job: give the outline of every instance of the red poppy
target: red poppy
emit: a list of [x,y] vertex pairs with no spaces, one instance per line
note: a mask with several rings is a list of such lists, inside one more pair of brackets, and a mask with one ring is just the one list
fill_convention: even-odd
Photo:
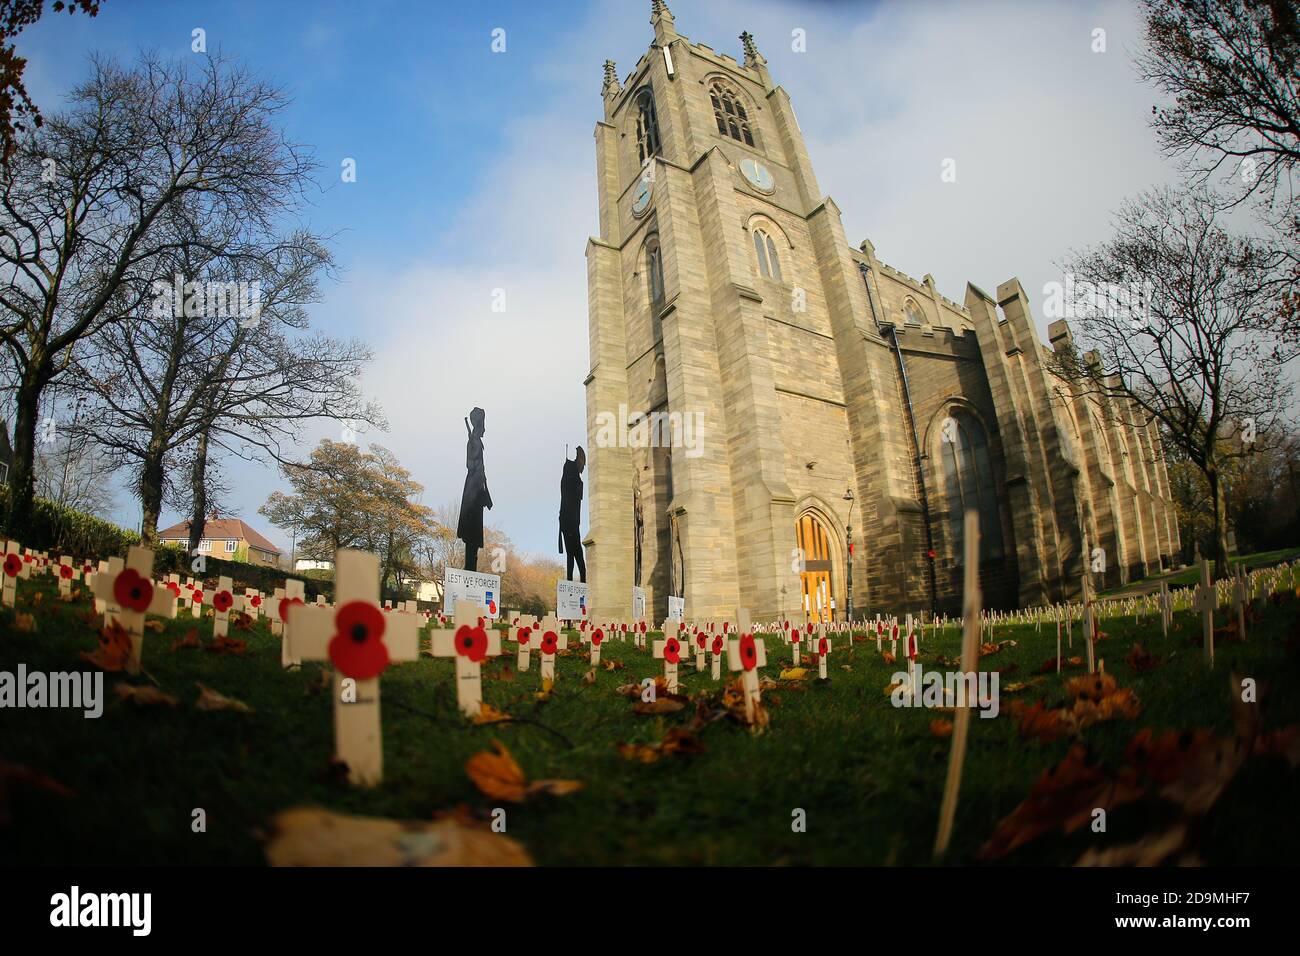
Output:
[[675,665],[680,662],[680,645],[676,638],[671,637],[666,640],[663,654],[664,660]]
[[697,645],[703,650],[707,645],[708,635],[702,632],[697,635]]
[[473,662],[480,662],[485,658],[488,644],[488,637],[482,625],[472,628],[467,625],[463,625],[457,630],[454,641],[456,653],[467,658]]
[[21,573],[22,567],[22,560],[17,554],[11,553],[6,556],[4,563],[4,573],[11,577],[16,577]]
[[279,604],[278,613],[281,621],[286,623],[290,607],[295,604],[301,605],[304,603],[301,599],[296,597],[290,598],[282,598]]
[[722,653],[724,641],[722,636],[716,636],[713,641],[711,650],[713,655],[718,655]]
[[544,654],[555,654],[558,648],[558,635],[553,631],[548,630],[543,636],[541,643],[541,649]]
[[93,567],[88,563],[82,567],[83,573],[87,575],[93,573]]
[[599,646],[604,637],[603,632],[599,627],[593,630],[591,637],[591,643],[595,646]]
[[59,573],[61,578],[68,579],[70,580],[73,576],[74,570],[71,565],[67,565],[61,564]]
[[203,604],[204,594],[202,590],[195,588],[192,593],[192,603],[199,605]]
[[527,627],[522,627],[517,630],[516,637],[516,641],[521,644],[528,643],[531,637],[531,628]]
[[146,612],[152,600],[154,588],[152,582],[142,576],[133,568],[127,568],[119,573],[114,583],[114,597],[119,606],[138,612]]
[[828,654],[828,648],[827,641],[824,637],[819,639],[818,646],[818,656],[824,656]]
[[488,607],[490,614],[495,615],[497,611],[497,605],[494,599],[488,602]]
[[233,606],[233,597],[230,592],[222,590],[216,593],[213,598],[213,606],[216,611],[221,612],[226,612]]
[[262,601],[261,597],[254,595],[250,600],[250,605],[256,608],[261,606]]
[[367,679],[379,676],[389,664],[388,651],[382,639],[386,627],[383,613],[374,605],[361,601],[352,601],[337,610],[335,620],[337,631],[328,648],[331,661],[346,676],[358,679]]
[[175,597],[179,597],[181,589],[178,583],[169,581],[164,585],[168,590],[172,592]]
[[740,637],[739,642],[739,651],[743,668],[747,671],[751,671],[756,667],[757,661],[757,653],[754,637],[748,633]]

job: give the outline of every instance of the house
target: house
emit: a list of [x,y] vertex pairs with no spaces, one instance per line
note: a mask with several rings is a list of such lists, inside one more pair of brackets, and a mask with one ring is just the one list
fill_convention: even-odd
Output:
[[[256,565],[278,567],[281,551],[265,537],[239,518],[209,518],[205,523],[202,537],[199,542],[198,553],[222,559],[240,561]],[[159,539],[165,543],[188,546],[190,534],[190,522],[186,521],[159,532]]]

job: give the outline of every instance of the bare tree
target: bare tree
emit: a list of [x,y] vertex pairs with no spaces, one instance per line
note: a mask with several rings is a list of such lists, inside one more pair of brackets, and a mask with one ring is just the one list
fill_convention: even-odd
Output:
[[1290,335],[1300,335],[1300,200],[1296,191],[1300,157],[1300,8],[1299,0],[1144,0],[1147,47],[1137,58],[1139,75],[1169,97],[1169,103],[1154,107],[1152,124],[1166,154],[1182,160],[1195,186],[1227,189],[1230,203],[1256,198],[1262,219],[1280,236],[1291,267],[1279,276],[1287,289],[1280,302]]
[[1204,474],[1213,510],[1215,554],[1220,575],[1228,568],[1223,473],[1229,460],[1251,453],[1274,436],[1281,436],[1292,392],[1283,370],[1300,345],[1286,336],[1279,317],[1277,276],[1284,258],[1267,242],[1228,233],[1218,222],[1218,204],[1208,192],[1164,190],[1148,192],[1125,204],[1115,218],[1115,237],[1074,256],[1062,266],[1073,292],[1065,303],[1088,353],[1058,352],[1056,371],[1078,388],[1142,428],[1155,420],[1167,444]]
[[10,533],[22,537],[30,523],[36,419],[42,392],[80,358],[89,338],[148,309],[152,284],[177,242],[166,213],[186,202],[194,218],[271,232],[280,216],[296,207],[313,166],[274,124],[285,100],[279,90],[218,58],[206,58],[197,66],[145,56],[134,68],[124,69],[109,59],[94,59],[90,77],[72,91],[69,108],[20,140],[0,182],[0,339],[17,382],[13,462],[5,523]]

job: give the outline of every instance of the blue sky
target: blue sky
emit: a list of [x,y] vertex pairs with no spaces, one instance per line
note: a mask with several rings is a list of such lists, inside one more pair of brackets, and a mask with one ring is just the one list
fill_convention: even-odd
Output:
[[[652,40],[648,0],[601,0],[595,3],[173,2],[106,0],[97,19],[48,15],[19,38],[34,99],[49,112],[85,71],[85,56],[94,49],[129,59],[140,49],[190,57],[191,30],[203,27],[209,44],[286,87],[294,101],[284,120],[291,138],[313,147],[322,188],[304,217],[318,232],[338,234],[333,248],[343,273],[312,312],[314,326],[369,341],[378,355],[363,384],[385,406],[391,432],[361,437],[390,447],[426,487],[426,505],[457,503],[464,474],[463,417],[474,404],[488,410],[487,469],[497,507],[487,516],[527,551],[553,554],[563,447],[584,442],[587,347],[585,241],[597,229],[592,130],[600,114],[601,63],[612,57],[624,77]],[[739,57],[739,32],[753,31],[776,80],[791,93],[821,186],[841,207],[851,243],[870,237],[881,259],[913,275],[934,274],[940,291],[960,302],[968,279],[987,289],[1016,274],[1034,299],[1068,250],[1105,237],[1109,212],[1127,195],[1172,178],[1145,126],[1153,96],[1133,77],[1129,53],[1140,37],[1129,3],[670,1],[679,33]],[[272,468],[235,462],[228,467],[229,508],[287,547],[290,536],[255,513],[282,481]],[[134,527],[140,511],[128,492],[120,491],[115,518]],[[339,164],[346,156],[357,160],[357,183],[340,183]],[[940,184],[940,162],[957,158],[958,183]],[[303,454],[322,436],[338,438],[336,427],[304,431]],[[1107,53],[1091,51],[1092,30],[1107,30]],[[791,30],[806,31],[807,53],[791,50]],[[505,29],[506,53],[491,52],[492,30]],[[491,312],[492,291],[506,290],[506,312]]]

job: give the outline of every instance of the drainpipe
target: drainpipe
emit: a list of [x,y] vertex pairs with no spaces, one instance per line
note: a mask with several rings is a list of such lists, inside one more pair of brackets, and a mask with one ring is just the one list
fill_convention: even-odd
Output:
[[930,591],[930,606],[932,617],[937,616],[937,584],[934,551],[934,545],[927,491],[922,463],[922,450],[919,443],[909,385],[903,356],[894,324],[880,321],[875,308],[874,298],[868,278],[868,270],[864,265],[861,270],[873,318],[880,332],[889,334],[900,375],[909,428],[916,453],[913,464],[920,496],[927,547],[927,563]]

